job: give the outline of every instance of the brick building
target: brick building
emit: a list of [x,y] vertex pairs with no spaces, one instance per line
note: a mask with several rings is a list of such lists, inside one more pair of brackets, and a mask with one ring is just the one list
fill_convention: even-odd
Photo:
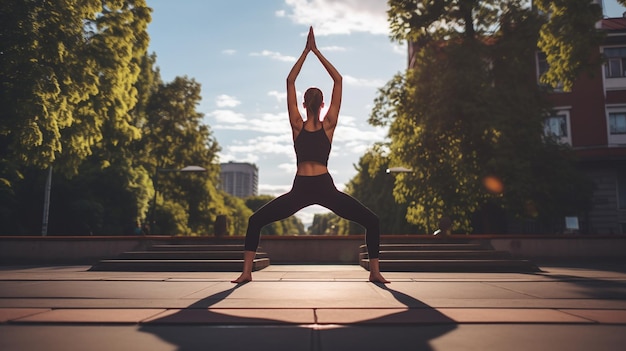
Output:
[[[550,100],[554,106],[553,115],[546,120],[546,131],[559,136],[562,142],[570,144],[579,158],[579,166],[594,180],[596,187],[593,197],[593,207],[586,217],[581,219],[584,231],[591,234],[626,234],[626,18],[605,18],[596,26],[607,34],[598,52],[605,57],[605,63],[592,74],[582,74],[576,82],[571,92],[556,91],[550,94]],[[545,67],[542,57],[538,53],[537,60],[537,72],[538,76]]]

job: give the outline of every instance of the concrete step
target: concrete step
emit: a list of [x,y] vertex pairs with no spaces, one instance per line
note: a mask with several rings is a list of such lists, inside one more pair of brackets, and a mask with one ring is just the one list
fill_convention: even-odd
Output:
[[[386,260],[380,259],[380,267],[381,271],[417,272],[464,272],[487,273],[497,272],[524,273],[540,272],[541,270],[532,262],[525,260]],[[369,270],[369,259],[361,259],[359,265]]]
[[[438,250],[442,251],[457,250],[492,250],[493,248],[484,244],[476,242],[468,243],[451,243],[443,242],[441,243],[434,242],[430,243],[418,243],[396,244],[380,244],[380,251],[433,251]],[[360,245],[360,252],[366,252],[367,250],[365,245]]]
[[[479,240],[449,240],[445,238],[439,238],[435,240],[426,240],[408,243],[389,243],[380,245],[379,258],[381,271],[432,272],[537,272],[541,270],[531,261],[511,259],[508,252],[494,250],[488,242]],[[359,255],[360,265],[369,270],[369,263],[366,246],[362,244]]]
[[156,245],[152,245],[149,250],[152,251],[244,251],[244,244],[231,244],[227,245],[223,244],[217,244],[213,245],[209,244],[195,244],[191,245],[187,244],[160,244]]
[[[117,257],[118,259],[133,260],[131,259],[144,260],[165,260],[169,259],[174,260],[240,260],[243,256],[243,251],[188,251],[132,251],[126,252]],[[256,258],[267,258],[267,253],[261,252],[257,252]]]
[[[149,271],[178,272],[187,271],[191,272],[242,271],[243,265],[244,245],[171,245],[163,244],[161,245],[154,245],[145,251],[132,251],[126,252],[114,259],[102,260],[91,268],[92,271]],[[271,264],[267,253],[258,250],[253,263],[253,271],[263,269]]]
[[[103,260],[91,267],[90,271],[119,271],[142,272],[237,272],[241,271],[243,266],[243,260],[218,260],[214,259],[208,260],[174,260],[170,259],[164,260],[136,260],[114,259],[112,260]],[[260,270],[269,266],[270,262],[269,258],[256,258],[253,263],[253,271]]]
[[[408,250],[387,251],[385,247],[385,250],[379,250],[379,258],[382,260],[409,260],[432,259],[506,259],[510,258],[510,253],[504,251],[486,250],[431,250],[427,251],[423,250],[407,251]],[[367,258],[367,252],[363,252],[359,254],[359,259]]]

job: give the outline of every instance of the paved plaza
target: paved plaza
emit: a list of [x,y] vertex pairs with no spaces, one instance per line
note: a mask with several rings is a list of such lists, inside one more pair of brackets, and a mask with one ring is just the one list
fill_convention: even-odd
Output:
[[88,266],[36,267],[0,267],[0,351],[23,350],[289,350],[485,350],[528,351],[623,350],[626,343],[626,266],[616,265],[588,265],[540,265],[542,272],[529,274],[509,273],[436,273],[384,272],[392,284],[380,285],[367,282],[368,272],[356,265],[314,265],[292,266],[274,265],[254,273],[254,281],[240,286],[229,282],[239,274],[231,272],[91,272]]

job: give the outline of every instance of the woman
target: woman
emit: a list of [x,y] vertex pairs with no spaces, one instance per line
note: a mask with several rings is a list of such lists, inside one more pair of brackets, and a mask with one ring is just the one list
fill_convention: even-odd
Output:
[[[337,124],[342,94],[342,77],[332,64],[323,56],[316,46],[313,30],[311,26],[305,49],[291,70],[287,78],[287,97],[288,111],[297,159],[297,171],[292,188],[289,192],[278,197],[258,210],[250,217],[246,234],[243,273],[232,283],[243,283],[252,280],[253,262],[260,239],[260,231],[263,226],[290,216],[306,206],[318,204],[331,210],[339,216],[358,223],[366,228],[366,241],[370,263],[370,271],[369,280],[373,282],[389,283],[380,273],[378,256],[379,252],[379,221],[377,216],[355,199],[337,190],[327,168],[327,164],[334,132]],[[320,121],[320,112],[324,105],[322,92],[316,88],[309,88],[304,94],[304,105],[307,115],[306,121],[301,117],[297,104],[295,81],[309,52],[314,53],[334,81],[330,106],[324,118]]]

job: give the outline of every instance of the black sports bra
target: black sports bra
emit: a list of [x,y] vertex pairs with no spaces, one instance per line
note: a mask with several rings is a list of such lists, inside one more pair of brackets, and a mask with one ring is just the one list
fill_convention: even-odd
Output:
[[331,145],[331,144],[323,127],[315,131],[308,131],[303,128],[295,139],[294,144],[297,160],[297,164],[308,161],[317,162],[327,167]]

